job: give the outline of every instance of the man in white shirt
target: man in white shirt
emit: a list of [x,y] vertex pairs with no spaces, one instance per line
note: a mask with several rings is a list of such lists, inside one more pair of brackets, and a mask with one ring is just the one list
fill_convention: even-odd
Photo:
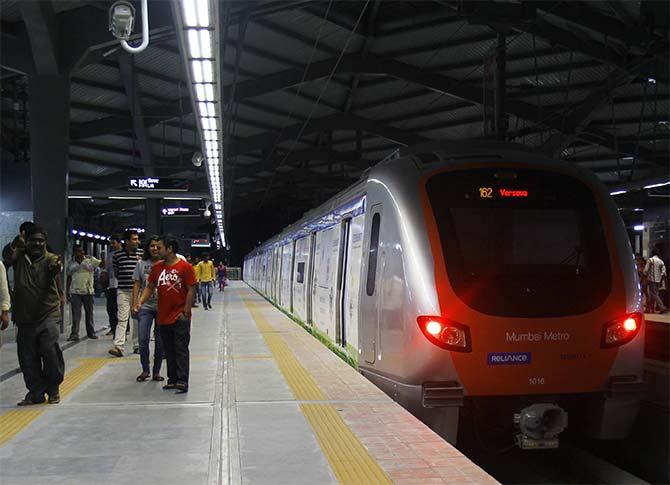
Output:
[[112,234],[110,238],[110,247],[107,251],[105,259],[105,265],[102,269],[101,278],[101,282],[106,294],[106,307],[109,320],[110,330],[106,335],[110,336],[114,336],[118,320],[117,294],[118,282],[114,273],[113,266],[113,254],[122,248],[121,241],[121,236],[117,234]]
[[76,246],[73,248],[74,260],[68,265],[67,290],[66,294],[68,300],[71,304],[72,316],[72,325],[71,334],[68,338],[68,341],[79,341],[79,326],[81,318],[81,313],[82,305],[84,308],[87,335],[90,340],[99,338],[95,335],[93,316],[94,290],[93,276],[96,268],[100,266],[101,260],[91,256],[85,256],[82,246]]
[[655,309],[660,313],[665,313],[669,310],[662,301],[659,295],[659,288],[664,279],[667,277],[665,265],[663,261],[659,256],[660,251],[657,247],[652,252],[652,256],[647,262],[643,273],[648,279],[647,285],[648,291],[648,303],[652,311]]

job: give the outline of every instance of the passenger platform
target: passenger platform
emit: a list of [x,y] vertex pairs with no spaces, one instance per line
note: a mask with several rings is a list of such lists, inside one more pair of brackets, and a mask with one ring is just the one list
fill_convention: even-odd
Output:
[[[495,483],[494,479],[370,383],[366,379],[245,284],[234,281],[223,295],[215,292],[212,311],[194,308],[191,344],[191,372],[189,394],[179,395],[161,389],[163,383],[150,381],[139,383],[134,378],[140,373],[139,356],[131,354],[117,359],[107,354],[111,339],[85,340],[65,350],[66,379],[61,389],[62,401],[59,405],[39,405],[27,409],[14,406],[26,394],[21,375],[8,374],[15,345],[6,342],[0,351],[4,379],[0,384],[0,481],[3,485],[32,483],[105,484],[123,482],[193,484],[241,483],[260,484],[384,483],[421,484],[454,483]],[[95,317],[102,323],[104,310],[99,307]]]

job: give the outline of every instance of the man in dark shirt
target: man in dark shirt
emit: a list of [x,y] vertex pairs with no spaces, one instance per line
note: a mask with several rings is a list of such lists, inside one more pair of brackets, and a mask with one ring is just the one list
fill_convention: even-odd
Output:
[[45,402],[44,394],[48,394],[48,403],[53,404],[60,402],[59,386],[64,376],[64,360],[58,341],[59,336],[61,297],[58,281],[62,266],[58,256],[47,251],[46,246],[47,233],[42,227],[36,226],[27,231],[25,248],[17,248],[14,263],[14,284],[13,319],[18,328],[17,341],[17,350],[20,366],[28,392],[25,397],[18,405],[23,406]]

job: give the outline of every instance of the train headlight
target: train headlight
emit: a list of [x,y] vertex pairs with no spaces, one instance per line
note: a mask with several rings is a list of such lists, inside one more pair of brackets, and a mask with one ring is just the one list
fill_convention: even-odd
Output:
[[468,327],[459,323],[446,319],[440,316],[418,316],[417,322],[423,334],[434,344],[442,348],[453,351],[466,352],[471,352],[470,336]]
[[602,335],[601,347],[605,348],[619,346],[631,341],[638,333],[642,325],[643,317],[642,313],[632,313],[626,315],[620,319],[608,323],[604,325]]

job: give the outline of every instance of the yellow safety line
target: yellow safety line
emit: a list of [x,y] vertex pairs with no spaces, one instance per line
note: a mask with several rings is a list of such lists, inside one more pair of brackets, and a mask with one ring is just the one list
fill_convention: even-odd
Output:
[[[12,410],[0,415],[0,447],[5,444],[46,411],[47,407],[43,405],[32,406],[28,408]],[[61,399],[65,397],[72,392],[85,380],[86,380],[112,359],[91,358],[89,359],[80,359],[81,364],[67,373],[60,387],[60,393]]]
[[[300,404],[301,410],[312,428],[323,451],[338,481],[344,484],[388,484],[393,483],[349,428],[332,405],[323,403]],[[247,298],[243,297],[245,303],[285,379],[296,398],[301,401],[324,401],[325,396],[312,377],[295,357],[284,340],[267,321],[260,310],[258,304]]]

